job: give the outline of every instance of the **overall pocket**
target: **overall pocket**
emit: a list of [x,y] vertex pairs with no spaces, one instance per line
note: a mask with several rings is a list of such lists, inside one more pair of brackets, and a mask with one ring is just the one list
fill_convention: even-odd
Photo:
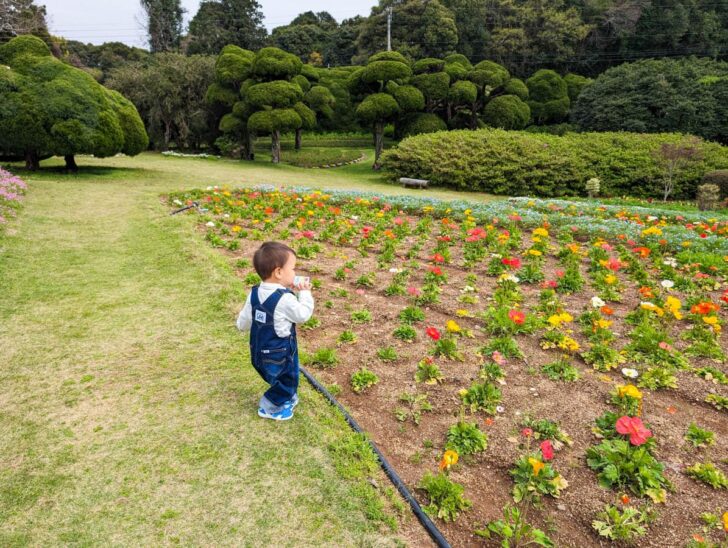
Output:
[[287,360],[287,348],[271,348],[269,349],[261,349],[258,353],[258,362],[266,380],[277,378],[285,367]]

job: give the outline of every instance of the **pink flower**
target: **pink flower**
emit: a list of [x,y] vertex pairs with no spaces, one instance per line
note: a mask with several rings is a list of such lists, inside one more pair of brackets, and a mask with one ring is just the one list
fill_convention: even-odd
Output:
[[540,447],[544,460],[548,461],[554,459],[554,453],[552,445],[550,440],[544,440],[540,445]]
[[429,337],[434,341],[438,341],[441,337],[441,335],[437,328],[433,327],[427,327],[426,329],[426,333],[428,337]]
[[304,231],[300,233],[300,235],[301,237],[309,239],[313,239],[315,237],[315,233],[312,231]]
[[503,354],[498,351],[494,351],[491,356],[492,360],[497,364],[499,365],[503,365],[507,362],[506,361],[504,357]]
[[356,294],[361,296],[366,294],[364,289],[356,289],[355,292]]
[[413,286],[411,286],[407,288],[407,290],[408,294],[412,296],[419,296],[420,294],[420,290],[417,288]]
[[533,434],[533,430],[530,428],[523,428],[521,434],[525,437],[531,437]]
[[617,420],[615,427],[618,433],[624,435],[630,435],[630,444],[637,446],[644,444],[652,436],[652,432],[644,426],[641,419],[637,417],[623,416]]
[[667,343],[663,341],[661,341],[658,345],[660,349],[664,350],[669,352],[673,350],[673,347]]

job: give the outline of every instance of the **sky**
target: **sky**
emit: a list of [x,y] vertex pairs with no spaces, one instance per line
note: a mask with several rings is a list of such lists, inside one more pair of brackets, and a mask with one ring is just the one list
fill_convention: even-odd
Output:
[[[37,4],[46,6],[48,25],[52,34],[75,40],[97,44],[112,41],[120,41],[132,46],[147,47],[143,12],[137,0],[37,0]],[[264,24],[268,31],[275,27],[288,24],[297,15],[305,11],[328,11],[337,21],[357,15],[369,15],[371,7],[379,3],[375,0],[311,0],[304,2],[289,0],[258,0],[264,16]],[[185,15],[185,26],[197,11],[200,0],[182,0],[182,5],[188,11]]]

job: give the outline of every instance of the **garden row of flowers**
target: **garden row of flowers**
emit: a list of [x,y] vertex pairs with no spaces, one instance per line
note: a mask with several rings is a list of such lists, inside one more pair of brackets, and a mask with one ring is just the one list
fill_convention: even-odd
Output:
[[27,187],[26,183],[16,176],[0,167],[0,230],[2,229],[2,225],[6,224],[9,219],[15,216]]
[[[528,361],[522,348],[524,337],[532,337],[553,358],[536,371],[551,381],[565,385],[582,382],[585,366],[615,386],[610,395],[611,407],[596,419],[593,430],[597,442],[586,451],[586,462],[601,486],[614,491],[616,498],[594,517],[592,526],[599,535],[610,540],[633,540],[645,534],[672,487],[657,456],[659,434],[645,418],[644,391],[675,390],[686,373],[709,381],[714,388],[697,400],[707,409],[728,412],[726,357],[722,340],[728,294],[728,219],[704,219],[682,212],[594,205],[590,203],[520,199],[478,205],[422,199],[265,188],[233,190],[214,187],[170,196],[175,205],[201,203],[207,241],[235,252],[247,240],[276,239],[291,242],[300,258],[341,257],[341,265],[332,272],[333,280],[352,284],[358,292],[374,290],[387,297],[405,300],[393,338],[409,342],[423,341],[413,374],[418,384],[434,386],[444,378],[438,363],[463,361],[471,340],[482,334],[489,338],[473,354],[481,365],[476,379],[458,391],[457,419],[448,430],[439,467],[424,475],[419,486],[427,496],[427,511],[449,522],[471,507],[463,486],[452,480],[451,471],[468,464],[468,456],[485,452],[490,441],[478,421],[488,427],[503,411],[501,387],[509,364]],[[553,545],[547,534],[528,523],[529,509],[542,506],[542,498],[558,498],[569,482],[558,469],[559,453],[573,442],[557,421],[525,417],[521,422],[520,455],[511,468],[513,503],[503,508],[503,517],[475,530],[476,534],[508,542]],[[728,478],[706,454],[682,472],[718,491],[728,489]],[[403,395],[396,419],[419,424],[432,409],[426,390]],[[720,529],[728,530],[728,514],[718,511],[701,516],[704,526],[693,542],[705,542]],[[365,366],[351,373],[350,386],[353,393],[365,393],[379,382],[376,370]],[[705,450],[716,443],[716,434],[692,422],[684,438],[697,449]],[[308,365],[332,368],[338,361],[336,348],[321,348],[303,357]],[[351,326],[372,322],[372,312],[362,308],[351,311]],[[395,347],[385,346],[376,353],[385,364],[398,361]],[[438,311],[450,318],[439,326],[427,321],[426,309]],[[338,336],[339,346],[356,342],[355,329],[347,329]],[[496,281],[489,296],[481,293],[483,279]],[[376,268],[362,270],[360,261],[376,258]],[[525,287],[538,290],[535,303],[526,296]],[[331,291],[332,296],[347,298],[347,290]],[[321,322],[316,318],[303,328],[316,328]],[[255,284],[256,276],[250,272],[245,281]],[[250,267],[243,258],[238,266]]]

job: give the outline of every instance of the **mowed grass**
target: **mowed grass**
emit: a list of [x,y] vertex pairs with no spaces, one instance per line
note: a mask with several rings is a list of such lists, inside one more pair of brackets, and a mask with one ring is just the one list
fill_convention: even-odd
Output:
[[[71,176],[49,166],[34,174],[9,166],[30,183],[24,207],[0,242],[0,545],[186,545],[315,546],[420,544],[427,540],[338,414],[304,383],[295,420],[279,424],[256,417],[256,402],[265,386],[249,365],[246,340],[233,326],[247,290],[235,276],[228,260],[206,245],[194,226],[195,216],[171,216],[159,196],[170,191],[216,184],[235,186],[265,183],[416,193],[384,184],[364,163],[328,171],[225,161],[165,158],[151,153],[134,158],[78,159],[82,172]],[[463,194],[432,192],[432,196],[459,197]],[[368,483],[369,476],[377,478],[378,491]],[[50,159],[43,166],[61,165]]]

